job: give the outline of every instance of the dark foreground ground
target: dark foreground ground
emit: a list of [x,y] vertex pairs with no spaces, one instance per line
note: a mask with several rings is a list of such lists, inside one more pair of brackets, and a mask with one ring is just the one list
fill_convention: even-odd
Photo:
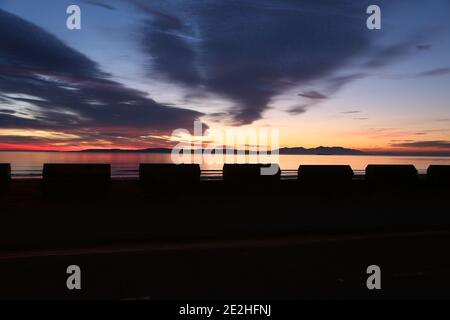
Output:
[[[110,185],[66,186],[49,186],[36,181],[13,181],[9,187],[0,191],[0,298],[145,298],[156,299],[269,298],[273,299],[324,298],[450,298],[450,188],[432,186],[423,181],[417,184],[373,186],[357,180],[348,186],[304,186],[292,180],[269,184],[226,184],[221,181],[203,181],[196,185],[145,187],[134,181],[113,181]],[[82,272],[82,291],[71,291],[66,288],[66,268],[70,265],[80,265]],[[366,267],[374,264],[380,266],[382,274],[382,290],[369,291],[366,286]]]

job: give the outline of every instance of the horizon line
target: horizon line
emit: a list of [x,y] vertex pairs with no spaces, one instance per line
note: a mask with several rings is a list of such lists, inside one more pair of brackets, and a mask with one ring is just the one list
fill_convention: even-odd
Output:
[[[355,156],[359,155],[364,156],[426,156],[450,157],[450,150],[443,150],[427,151],[415,150],[401,151],[393,149],[376,150],[372,149],[356,149],[337,146],[328,147],[322,146],[308,148],[300,146],[295,147],[282,147],[268,151],[266,152],[271,153],[275,151],[281,151],[281,155],[342,155]],[[151,147],[147,148],[132,149],[124,148],[93,148],[73,150],[41,149],[43,150],[33,149],[0,149],[0,152],[46,152],[57,153],[61,152],[80,153],[86,152],[111,153],[118,152],[129,153],[145,153],[154,150],[166,150],[168,151],[173,150],[173,147]],[[256,150],[240,149],[233,149],[234,152],[242,151],[246,153],[260,153]],[[205,151],[206,150],[215,150],[221,148],[204,148],[200,149],[191,149],[191,153],[197,150]],[[330,152],[327,153],[315,153],[314,151],[322,148]],[[332,149],[341,149],[341,152],[332,153]],[[302,149],[304,153],[298,150],[296,154],[295,149]],[[286,153],[280,150],[291,151]],[[222,150],[226,150],[226,148],[222,148]]]

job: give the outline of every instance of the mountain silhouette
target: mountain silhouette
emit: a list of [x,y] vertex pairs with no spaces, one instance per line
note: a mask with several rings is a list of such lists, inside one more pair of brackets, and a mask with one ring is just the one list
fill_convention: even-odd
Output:
[[[278,150],[279,154],[308,155],[361,155],[366,154],[362,151],[353,149],[349,149],[341,147],[329,147],[319,146],[321,147],[313,148],[296,147],[290,148],[282,148]],[[88,149],[77,152],[96,153],[105,153],[103,152],[112,153],[151,153],[168,154],[172,152],[172,149],[168,148],[149,148],[145,149]],[[234,150],[234,153],[241,151],[247,154],[251,153],[255,154],[259,153],[257,151],[241,150]],[[214,150],[211,150],[213,154],[214,154]],[[206,151],[207,149],[202,150]]]

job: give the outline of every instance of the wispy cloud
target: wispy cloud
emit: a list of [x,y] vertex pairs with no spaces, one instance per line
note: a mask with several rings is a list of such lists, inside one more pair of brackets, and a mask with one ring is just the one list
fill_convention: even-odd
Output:
[[421,78],[432,77],[436,77],[445,76],[450,74],[450,67],[442,67],[440,68],[436,68],[419,72],[415,73],[405,74],[390,75],[384,76],[385,78],[390,79],[396,80],[411,79]]
[[365,67],[372,68],[379,68],[384,67],[395,61],[400,58],[410,53],[415,46],[414,44],[415,40],[407,40],[409,41],[394,44],[387,46],[382,46],[374,48],[374,53],[368,60],[364,65]]
[[419,50],[430,50],[432,47],[432,45],[428,44],[420,44],[415,47]]
[[361,111],[357,110],[351,110],[347,111],[343,111],[340,113],[345,114],[354,114],[361,113]]
[[416,74],[417,77],[427,77],[442,76],[450,74],[450,68],[448,67],[444,67],[446,68],[438,68],[421,72]]
[[417,141],[411,142],[395,143],[391,145],[395,147],[416,148],[429,148],[446,149],[450,149],[450,141],[442,140],[436,140],[434,141]]
[[[154,131],[169,132],[177,128],[190,128],[194,120],[200,117],[203,113],[161,104],[149,98],[146,93],[130,88],[110,79],[110,75],[102,71],[98,64],[79,52],[71,48],[41,28],[7,12],[0,10],[0,41],[2,45],[0,49],[0,93],[7,102],[3,102],[3,110],[16,110],[15,106],[25,104],[21,112],[0,111],[0,128],[11,128],[33,130],[62,131],[69,133],[82,135],[87,139],[93,136],[92,132],[103,132],[105,137],[119,139],[127,138],[132,139],[136,136],[137,131],[144,132]],[[107,131],[114,131],[114,137],[107,136]]]
[[[192,90],[201,89],[229,100],[234,107],[227,111],[237,123],[248,124],[262,117],[263,112],[268,109],[273,98],[285,92],[291,84],[298,83],[307,89],[317,81],[326,91],[311,89],[300,93],[300,97],[312,100],[301,105],[310,106],[349,83],[366,76],[362,73],[338,74],[339,70],[351,65],[354,58],[368,54],[371,41],[364,23],[355,23],[355,17],[366,9],[363,3],[344,1],[340,2],[324,1],[319,4],[315,1],[264,0],[260,1],[249,1],[245,6],[226,1],[209,1],[198,3],[187,3],[171,1],[144,3],[150,17],[143,28],[142,45],[149,58],[148,74]],[[307,109],[294,106],[290,112],[301,113]],[[143,6],[143,1],[133,0],[138,6]],[[228,19],[223,20],[224,13]],[[324,23],[329,27],[323,28]]]
[[[107,1],[95,0],[81,0],[84,2],[90,4],[106,9],[111,10],[115,10],[116,8],[108,3]],[[111,2],[110,0],[109,2]]]
[[293,114],[291,115],[296,115],[304,113],[307,111],[307,106],[303,106],[302,104],[302,106],[298,106],[290,108],[288,111],[288,113]]
[[313,90],[297,94],[299,96],[310,99],[327,99],[327,95],[326,97],[325,95]]

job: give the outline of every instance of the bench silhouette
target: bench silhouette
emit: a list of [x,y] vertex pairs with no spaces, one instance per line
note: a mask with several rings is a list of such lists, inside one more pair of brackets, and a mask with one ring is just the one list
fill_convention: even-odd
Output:
[[277,166],[277,171],[275,175],[261,175],[261,168],[267,168],[271,166],[271,164],[224,164],[223,169],[223,180],[226,182],[250,182],[273,181],[280,181],[281,171],[278,164],[274,164]]
[[354,175],[352,168],[348,165],[300,165],[298,169],[298,181],[305,184],[310,185],[319,185],[324,186],[332,184],[333,185],[347,185],[351,183]]
[[11,167],[9,163],[0,163],[0,184],[6,185],[11,179]]
[[432,183],[434,184],[445,185],[450,185],[450,165],[430,165],[427,170],[427,180]]
[[395,165],[388,164],[390,165],[368,165],[365,170],[365,178],[368,183],[375,184],[383,184],[387,185],[396,184],[403,184],[414,183],[417,181],[418,175],[417,169],[412,165],[401,165],[393,164]]
[[140,164],[139,171],[139,177],[140,181],[147,184],[151,184],[155,183],[155,187],[156,185],[161,183],[165,184],[174,182],[179,183],[195,183],[200,181],[200,176],[201,172],[199,164],[178,164],[156,163],[144,163]]
[[110,182],[111,176],[111,168],[110,164],[44,164],[43,171],[43,180],[47,183],[65,183],[76,184],[81,183],[87,186],[91,183],[99,184]]

